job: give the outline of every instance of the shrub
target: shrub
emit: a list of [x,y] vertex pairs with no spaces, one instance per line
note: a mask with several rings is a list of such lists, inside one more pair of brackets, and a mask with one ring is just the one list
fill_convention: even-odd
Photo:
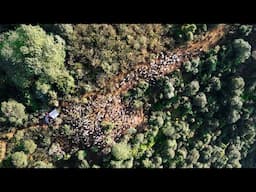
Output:
[[11,155],[11,160],[13,165],[18,168],[23,168],[27,167],[28,163],[27,155],[23,152],[16,152]]
[[205,107],[207,103],[207,99],[205,94],[203,92],[199,92],[201,93],[198,93],[194,99],[194,105],[199,106],[197,107],[204,108]]
[[131,150],[130,146],[124,143],[117,143],[113,145],[111,151],[112,155],[118,160],[125,160],[130,158],[131,154]]
[[24,150],[26,153],[30,154],[34,153],[37,147],[37,146],[34,142],[33,140],[29,139],[30,140],[25,140],[23,144]]

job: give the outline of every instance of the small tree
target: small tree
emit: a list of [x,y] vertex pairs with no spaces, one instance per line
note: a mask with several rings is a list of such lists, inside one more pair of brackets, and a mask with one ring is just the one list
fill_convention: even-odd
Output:
[[136,99],[136,100],[133,101],[133,106],[135,109],[139,109],[142,108],[144,103],[141,101]]
[[230,98],[230,105],[232,109],[237,109],[238,110],[242,109],[243,104],[242,99],[241,97],[237,96]]
[[232,45],[233,45],[233,47],[235,51],[235,58],[236,58],[235,62],[236,64],[243,63],[250,57],[251,53],[251,45],[246,41],[242,39],[235,39]]
[[198,93],[194,99],[194,104],[199,107],[201,108],[205,107],[207,103],[207,99],[205,94],[203,92],[199,92],[201,93]]
[[220,78],[219,77],[215,77],[215,76],[211,78],[210,81],[210,85],[213,90],[218,91],[220,90],[222,85],[221,82]]
[[172,99],[170,98],[174,97],[175,93],[175,89],[173,85],[173,83],[171,83],[171,82],[167,80],[164,85],[164,94],[166,99]]
[[200,156],[200,155],[197,149],[193,148],[195,149],[192,149],[189,153],[188,158],[187,158],[189,163],[195,164],[198,160]]
[[159,127],[163,126],[164,122],[164,116],[163,112],[157,111],[158,112],[153,112],[151,116],[150,115],[149,124],[154,126],[154,125],[158,127]]
[[47,163],[43,161],[38,161],[34,163],[33,167],[36,168],[53,168],[53,164],[51,163]]
[[251,25],[241,25],[239,28],[239,32],[243,35],[247,36],[251,33],[253,26]]
[[239,112],[239,111],[232,109],[229,114],[228,119],[229,122],[227,123],[233,124],[231,123],[236,123],[241,117],[240,113]]
[[86,158],[87,154],[85,150],[80,150],[77,152],[77,156],[78,160],[82,161],[83,160]]
[[23,168],[27,167],[28,163],[27,156],[23,151],[19,152],[16,152],[11,155],[11,160],[14,166],[18,168]]
[[130,146],[124,143],[117,143],[113,145],[111,152],[114,157],[118,160],[125,160],[130,158],[131,156],[131,150]]
[[142,133],[138,133],[135,137],[135,143],[142,143],[144,139],[144,134]]
[[163,134],[168,137],[172,136],[175,132],[175,127],[172,126],[170,122],[167,122],[162,129]]
[[85,159],[83,160],[81,160],[81,162],[78,167],[81,168],[90,168],[90,166],[87,160]]
[[37,146],[34,142],[33,140],[29,139],[30,140],[25,140],[23,145],[24,149],[25,152],[29,154],[30,154],[34,153],[37,147]]
[[245,85],[244,79],[243,78],[239,76],[240,77],[235,77],[231,79],[231,88],[234,89],[243,89]]
[[198,92],[200,88],[199,82],[196,80],[192,80],[194,81],[191,81],[187,88],[187,93],[190,95],[196,95],[197,91]]

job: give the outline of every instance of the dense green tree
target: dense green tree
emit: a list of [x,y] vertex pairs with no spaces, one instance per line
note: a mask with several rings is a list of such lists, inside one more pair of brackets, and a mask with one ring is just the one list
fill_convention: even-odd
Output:
[[241,161],[241,154],[238,148],[234,145],[230,145],[227,149],[228,163],[232,166],[230,167],[237,168],[241,168],[240,159]]
[[241,77],[235,77],[231,79],[231,88],[235,90],[238,89],[240,90],[244,88],[245,84],[244,79]]
[[27,140],[25,140],[23,144],[24,150],[26,153],[30,154],[34,153],[37,147],[37,146],[34,142],[33,140],[29,139]]
[[134,100],[133,105],[133,106],[135,109],[139,109],[144,106],[143,105],[144,103],[142,101],[138,100]]
[[124,143],[117,143],[115,144],[114,144],[111,150],[111,152],[115,159],[116,158],[118,160],[125,160],[130,158],[131,156],[131,151],[130,146]]
[[194,105],[199,106],[197,107],[204,108],[205,107],[207,103],[207,99],[205,94],[202,92],[198,93],[194,98]]
[[57,34],[67,41],[71,41],[75,38],[74,33],[74,29],[72,24],[45,24],[41,26],[47,31]]
[[174,97],[175,93],[175,89],[173,85],[170,81],[166,81],[164,87],[164,94],[166,99],[172,99],[170,98]]
[[166,141],[166,145],[167,147],[172,149],[175,150],[177,149],[177,142],[178,141],[169,139]]
[[176,127],[172,126],[171,122],[167,122],[162,129],[163,134],[166,136],[172,136],[175,132],[175,128]]
[[90,168],[90,166],[87,160],[85,159],[81,160],[81,161],[78,167],[79,168]]
[[119,161],[111,160],[110,163],[111,168],[132,168],[133,166],[133,158],[130,158],[130,159],[123,161],[124,160]]
[[200,86],[198,81],[196,80],[192,80],[194,81],[190,81],[192,82],[188,85],[187,90],[188,95],[196,95],[196,94],[199,90]]
[[20,126],[21,125],[26,121],[28,117],[26,113],[25,112],[25,108],[23,104],[16,102],[18,101],[13,100],[9,100],[8,102],[5,101],[1,103],[1,111],[3,115],[4,118],[9,122],[14,125]]
[[52,90],[51,86],[55,84],[60,92],[65,93],[69,93],[73,91],[74,87],[74,79],[68,73],[64,66],[65,54],[65,41],[55,34],[55,36],[46,34],[44,30],[38,26],[26,25],[22,25],[15,30],[4,33],[0,36],[1,41],[0,46],[0,68],[6,72],[9,81],[10,81],[22,92],[31,94],[29,89],[35,86],[37,95],[40,98],[48,97],[47,93]]
[[189,163],[195,164],[198,160],[200,156],[200,155],[197,149],[193,148],[195,149],[193,149],[189,152],[188,157],[187,159]]
[[191,72],[192,68],[192,63],[189,61],[185,61],[183,65],[184,68],[186,72]]
[[218,146],[214,146],[213,148],[213,152],[210,158],[211,158],[212,164],[212,166],[217,168],[221,168],[225,167],[226,164],[228,159],[226,155],[225,154],[225,149],[222,149],[224,148]]
[[231,97],[230,100],[230,105],[232,109],[234,109],[241,110],[242,108],[243,103],[242,98],[238,96],[233,96],[235,97]]
[[33,168],[41,168],[39,169],[46,168],[54,168],[53,164],[51,163],[47,163],[43,161],[38,161],[34,163]]
[[219,91],[220,90],[222,85],[221,81],[219,77],[215,77],[215,76],[210,79],[210,84],[211,88],[215,91]]
[[80,150],[77,152],[77,156],[78,160],[82,160],[81,161],[85,159],[87,155],[86,151],[82,150]]
[[242,39],[236,39],[234,40],[232,45],[235,51],[235,59],[236,57],[235,63],[243,63],[250,57],[251,53],[251,45],[246,41]]
[[241,117],[240,112],[236,110],[231,110],[228,116],[228,119],[229,123],[234,123],[238,121]]
[[164,123],[164,114],[162,112],[158,111],[159,112],[153,112],[153,113],[150,118],[149,121],[150,124],[152,125],[156,125],[157,127],[161,127]]
[[250,34],[253,28],[253,26],[251,25],[241,25],[239,28],[239,32],[244,35],[247,36]]
[[212,56],[208,57],[206,61],[205,61],[207,65],[207,70],[208,68],[207,73],[211,73],[217,70],[217,64],[218,60],[217,55],[210,55]]
[[16,152],[11,155],[11,160],[14,166],[18,168],[23,168],[27,167],[28,163],[27,155],[22,151],[20,152]]
[[80,24],[74,26],[74,31],[75,39],[72,43],[71,53],[73,57],[78,58],[84,65],[89,66],[94,73],[97,73],[96,68],[108,76],[111,76],[122,70],[126,69],[130,70],[133,65],[141,62],[145,62],[147,58],[153,58],[154,54],[151,52],[158,52],[163,50],[165,42],[161,41],[161,35],[163,32],[163,26],[158,24],[133,24],[129,25],[125,24],[116,24],[112,25],[108,24]]

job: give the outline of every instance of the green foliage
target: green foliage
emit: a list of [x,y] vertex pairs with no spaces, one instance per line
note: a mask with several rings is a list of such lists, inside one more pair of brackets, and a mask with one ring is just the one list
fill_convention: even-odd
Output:
[[199,90],[200,86],[198,81],[194,80],[195,81],[191,81],[191,82],[187,88],[188,95],[196,95],[196,94]]
[[144,139],[144,134],[140,133],[136,135],[135,138],[135,143],[142,143]]
[[213,91],[217,91],[221,90],[222,83],[221,82],[221,81],[219,77],[215,77],[215,76],[210,79],[210,84],[209,84],[211,88]]
[[54,168],[53,164],[51,163],[47,163],[43,161],[38,161],[34,163],[33,168],[41,168],[39,169],[46,168]]
[[134,100],[133,105],[133,106],[135,109],[139,109],[143,107],[143,102],[139,100]]
[[231,81],[231,88],[234,90],[240,90],[244,88],[245,84],[244,79],[241,77],[234,77],[236,78],[232,78]]
[[198,150],[197,149],[193,149],[189,152],[188,156],[187,161],[188,159],[188,163],[194,164],[199,160],[200,156],[200,154]]
[[61,148],[60,144],[58,143],[53,143],[50,147],[48,153],[50,155],[55,159],[53,160],[58,160],[56,161],[63,159],[65,157],[65,153]]
[[182,43],[187,41],[191,41],[195,39],[200,33],[205,32],[206,32],[208,28],[206,24],[178,24],[174,25],[167,25],[166,29],[167,31],[167,36],[170,36],[174,38],[177,42],[178,43]]
[[13,125],[19,126],[24,124],[23,123],[27,120],[28,117],[26,113],[25,112],[25,108],[23,104],[16,102],[18,101],[12,100],[11,99],[7,102],[5,101],[1,103],[1,111],[3,116],[7,121]]
[[184,67],[185,72],[190,73],[188,72],[192,72],[193,75],[197,74],[199,72],[198,67],[200,63],[200,59],[201,58],[198,57],[194,58],[190,61],[188,61],[184,62],[183,69]]
[[81,159],[81,162],[79,166],[77,167],[80,168],[90,168],[90,166],[87,160],[83,159],[82,161]]
[[118,143],[114,144],[111,150],[111,152],[115,159],[120,160],[126,160],[130,158],[131,156],[131,151],[130,146],[124,143]]
[[176,88],[174,88],[172,83],[167,81],[166,80],[164,87],[164,94],[166,99],[170,99],[174,97],[175,95],[175,91],[174,93],[175,89]]
[[232,47],[233,45],[236,60],[235,61],[236,64],[241,63],[243,63],[250,57],[251,53],[251,45],[246,41],[242,39],[235,39],[233,42]]
[[33,140],[29,139],[30,140],[25,140],[23,144],[24,150],[26,153],[30,154],[34,153],[37,147],[37,146],[34,142]]
[[95,165],[95,164],[90,168],[96,168],[94,169],[101,168],[99,165]]
[[23,152],[16,152],[12,154],[11,157],[12,164],[17,168],[23,168],[27,167],[28,163],[27,155]]
[[22,130],[18,130],[20,131],[17,131],[14,137],[16,141],[17,142],[18,142],[24,138],[24,131]]
[[124,24],[117,24],[113,25],[105,24],[79,24],[74,27],[75,40],[72,43],[72,47],[71,52],[74,57],[78,58],[82,58],[79,62],[83,63],[84,65],[88,65],[92,68],[95,74],[95,68],[100,68],[103,72],[109,76],[115,74],[121,70],[125,69],[129,69],[131,66],[140,62],[145,62],[146,58],[150,58],[154,55],[149,52],[154,51],[160,52],[159,51],[163,50],[163,44],[160,40],[161,38],[160,34],[162,33],[163,29],[162,25],[154,24],[146,24],[148,25],[140,24],[134,24],[130,25]]
[[253,26],[251,25],[241,25],[239,28],[239,32],[243,35],[247,36],[252,32]]
[[110,162],[110,167],[113,168],[132,168],[133,166],[133,158],[129,158],[131,159],[118,161],[112,160]]
[[231,110],[229,114],[228,119],[230,123],[234,123],[238,121],[239,120],[241,116],[240,117],[240,112],[236,110]]
[[154,125],[158,127],[160,127],[164,124],[164,120],[163,115],[165,115],[161,112],[153,112],[153,114],[151,116],[149,120],[149,124],[154,126]]
[[162,131],[165,136],[172,136],[175,132],[175,127],[170,124],[172,123],[168,122],[167,122],[163,128]]
[[233,109],[241,110],[242,108],[243,103],[242,98],[238,96],[233,96],[235,97],[231,97],[229,103],[230,101],[230,107]]
[[[38,26],[26,25],[22,25],[15,30],[1,34],[0,53],[0,60],[1,58],[0,68],[5,71],[8,77],[8,81],[12,82],[15,86],[25,94],[28,94],[31,101],[34,93],[40,100],[49,97],[49,90],[54,91],[51,86],[57,85],[58,90],[65,94],[73,92],[74,86],[74,79],[69,75],[64,66],[65,54],[65,41],[58,36],[48,35],[43,29]],[[35,87],[35,92],[31,92],[30,87]]]
[[74,36],[74,32],[73,25],[71,24],[45,24],[41,26],[47,31],[49,31],[53,33],[57,34],[67,41],[71,41],[75,38]]
[[199,93],[195,96],[193,102],[194,100],[194,105],[200,107],[200,108],[204,108],[205,107],[207,103],[207,99],[205,94],[202,92]]
[[81,161],[85,159],[87,155],[86,151],[82,150],[80,150],[77,152],[77,156],[78,160],[79,160]]

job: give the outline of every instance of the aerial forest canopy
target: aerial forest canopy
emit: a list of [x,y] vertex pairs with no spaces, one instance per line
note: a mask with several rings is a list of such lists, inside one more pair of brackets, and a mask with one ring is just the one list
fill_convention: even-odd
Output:
[[76,168],[229,168],[256,167],[256,110],[255,106],[256,96],[256,30],[255,25],[225,24],[44,24],[34,25],[17,24],[13,25],[0,25],[0,168],[57,168],[61,167]]
[[21,92],[23,100],[27,106],[34,107],[36,99],[43,102],[52,102],[57,99],[57,93],[68,94],[75,90],[74,79],[65,68],[64,63],[66,54],[65,51],[65,42],[59,35],[47,34],[40,26],[22,25],[15,30],[3,33],[0,37],[1,40],[0,45],[0,58],[1,60],[0,67],[6,76],[9,84]]

